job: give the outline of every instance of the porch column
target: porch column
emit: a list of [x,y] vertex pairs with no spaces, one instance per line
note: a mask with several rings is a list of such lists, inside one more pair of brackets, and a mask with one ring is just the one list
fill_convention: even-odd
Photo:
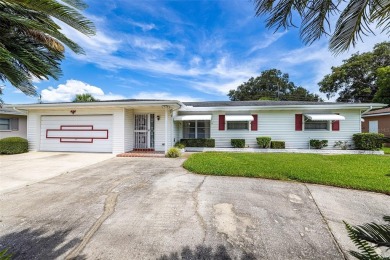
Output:
[[168,110],[170,107],[166,105],[163,106],[163,107],[165,110],[165,141],[164,150],[166,154],[168,150]]

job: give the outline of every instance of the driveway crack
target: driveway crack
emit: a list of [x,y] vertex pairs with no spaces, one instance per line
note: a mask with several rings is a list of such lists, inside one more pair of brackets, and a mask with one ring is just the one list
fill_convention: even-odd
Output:
[[333,241],[336,247],[339,251],[345,260],[347,260],[348,259],[341,247],[333,233],[325,216],[319,207],[311,191],[307,185],[305,184],[303,184],[307,190],[313,200],[314,203],[323,220],[326,225],[327,230],[328,230]]
[[83,250],[97,231],[98,231],[102,224],[115,212],[115,208],[117,203],[118,195],[119,197],[119,192],[113,190],[125,181],[133,177],[127,177],[115,182],[113,186],[110,188],[106,194],[107,196],[104,203],[104,209],[102,214],[94,223],[88,231],[84,236],[78,246],[71,251],[64,259],[75,259]]
[[202,240],[202,244],[204,244],[206,237],[207,234],[206,223],[199,211],[199,202],[198,198],[199,192],[206,179],[207,175],[206,177],[205,175],[203,179],[192,193],[193,201],[194,199],[195,209],[195,213],[200,223],[203,230],[204,235]]

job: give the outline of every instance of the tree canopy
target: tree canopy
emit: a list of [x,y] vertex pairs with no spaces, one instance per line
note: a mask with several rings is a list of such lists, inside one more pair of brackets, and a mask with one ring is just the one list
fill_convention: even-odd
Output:
[[390,105],[390,66],[386,66],[388,67],[379,68],[377,71],[377,87],[378,89],[374,96],[373,102],[384,103]]
[[42,79],[47,79],[51,77],[57,80],[61,73],[60,63],[64,57],[65,46],[76,53],[83,53],[83,49],[77,44],[63,34],[59,23],[54,20],[54,18],[60,21],[86,35],[93,35],[95,32],[94,25],[79,12],[87,7],[82,0],[64,0],[60,1],[52,0],[0,0],[0,81],[5,82],[7,81],[27,95],[33,96],[38,94],[32,82],[33,78]]
[[289,76],[287,73],[283,73],[279,70],[275,69],[264,70],[257,78],[251,77],[248,81],[238,86],[236,90],[230,90],[228,95],[231,101],[266,100],[278,100],[301,101],[322,101],[318,95],[311,93],[303,87],[297,86],[289,80]]
[[[334,97],[337,93],[339,96],[336,101],[343,102],[372,102],[375,95],[378,90],[378,69],[390,66],[390,42],[385,42],[375,45],[375,46],[372,52],[360,53],[353,54],[349,59],[343,61],[343,64],[337,67],[332,67],[332,72],[324,77],[321,82],[318,83],[320,87],[320,92],[325,93],[328,98]],[[388,74],[384,73],[382,77],[387,78]]]
[[[296,27],[293,20],[298,17],[301,19],[300,30],[300,36],[305,44],[311,44],[325,35],[330,35],[329,49],[336,53],[348,50],[352,44],[353,47],[363,35],[373,34],[373,27],[377,28],[388,34],[390,33],[390,5],[388,0],[345,0],[341,1],[323,0],[310,1],[306,0],[299,1],[293,0],[254,0],[255,5],[256,16],[266,16],[266,27],[275,29]],[[336,20],[336,25],[333,33],[331,23]]]
[[76,94],[76,95],[73,101],[71,102],[94,102],[99,101],[99,100],[95,98],[90,94],[89,93],[85,93],[83,94]]

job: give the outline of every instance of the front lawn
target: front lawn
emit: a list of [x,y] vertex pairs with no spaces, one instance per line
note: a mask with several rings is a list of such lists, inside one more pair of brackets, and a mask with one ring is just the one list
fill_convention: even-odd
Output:
[[382,150],[383,150],[385,154],[390,154],[390,147],[383,147]]
[[372,155],[331,155],[309,154],[275,154],[237,153],[205,152],[191,155],[185,162],[183,166],[189,171],[201,174],[228,176],[257,177],[282,180],[291,180],[357,189],[380,192],[390,195],[390,160],[388,156]]

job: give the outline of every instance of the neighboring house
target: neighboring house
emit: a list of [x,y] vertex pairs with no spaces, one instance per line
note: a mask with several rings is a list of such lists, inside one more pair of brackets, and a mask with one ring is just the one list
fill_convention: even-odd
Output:
[[257,147],[256,136],[269,136],[274,140],[281,140],[286,142],[286,148],[308,148],[309,139],[325,139],[329,141],[329,149],[337,140],[351,140],[353,134],[361,132],[361,114],[371,108],[382,108],[385,104],[362,104],[301,102],[279,101],[235,101],[203,102],[182,102],[174,100],[126,100],[74,103],[56,103],[12,105],[18,109],[28,111],[28,126],[27,137],[31,150],[44,151],[111,152],[115,154],[138,149],[165,151],[183,138],[215,138],[216,147],[230,147],[230,139],[235,138],[244,138],[248,147]]
[[[379,109],[370,111],[361,116],[364,120],[362,123],[362,132],[379,133],[381,133],[390,138],[390,107],[386,107],[388,108]],[[389,143],[385,145],[390,147],[390,143]]]
[[19,137],[26,138],[27,136],[27,118],[26,114],[20,111],[17,111],[11,108],[0,108],[0,139],[8,137]]

